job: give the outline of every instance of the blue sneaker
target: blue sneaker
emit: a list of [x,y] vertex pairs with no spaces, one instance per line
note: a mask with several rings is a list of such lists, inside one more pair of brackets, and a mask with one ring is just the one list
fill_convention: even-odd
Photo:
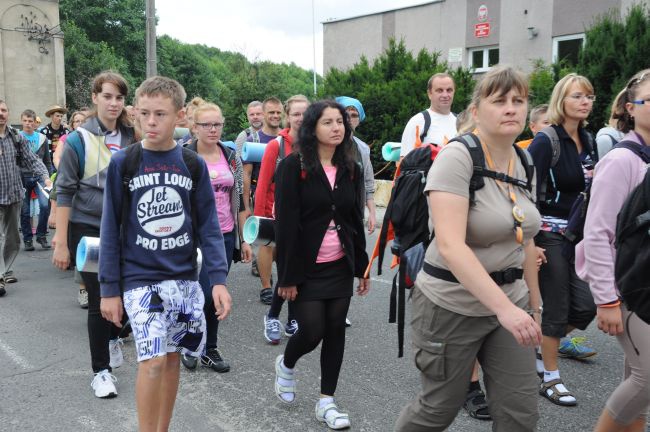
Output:
[[577,359],[584,359],[596,355],[597,353],[596,351],[583,345],[582,344],[586,341],[586,337],[574,337],[570,338],[565,338],[561,340],[558,352],[561,357]]
[[280,321],[276,318],[269,318],[265,313],[264,318],[264,336],[269,343],[276,345],[280,342],[282,335],[282,325]]
[[295,334],[298,330],[298,324],[296,320],[290,320],[292,321],[286,323],[284,332],[287,337],[290,337]]

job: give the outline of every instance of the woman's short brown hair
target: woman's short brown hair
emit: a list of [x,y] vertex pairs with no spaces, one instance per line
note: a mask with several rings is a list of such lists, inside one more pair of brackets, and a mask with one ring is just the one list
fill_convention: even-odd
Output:
[[[594,95],[594,89],[590,81],[585,77],[574,73],[570,73],[558,81],[553,90],[549,104],[548,115],[549,123],[556,125],[562,125],[566,120],[566,115],[564,107],[564,102],[568,94],[570,87],[575,83],[579,84],[587,95]],[[587,124],[587,121],[583,120],[580,125],[584,128]]]
[[527,80],[524,74],[510,66],[504,65],[495,67],[489,70],[481,80],[477,84],[474,90],[472,98],[471,105],[478,108],[482,99],[486,98],[495,94],[502,96],[506,94],[513,89],[519,92],[520,96],[527,98],[529,93]]

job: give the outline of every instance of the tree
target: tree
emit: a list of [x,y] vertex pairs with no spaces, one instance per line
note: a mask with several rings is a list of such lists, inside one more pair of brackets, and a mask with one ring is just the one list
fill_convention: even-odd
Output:
[[[370,65],[365,56],[348,71],[332,69],[327,73],[320,93],[321,97],[351,96],[361,100],[367,117],[357,130],[358,135],[371,146],[371,158],[376,172],[385,167],[386,163],[381,156],[381,146],[388,141],[400,141],[404,126],[412,116],[430,104],[426,91],[428,80],[433,73],[448,71],[448,64],[439,60],[439,53],[422,50],[415,56],[406,49],[403,41],[398,42],[391,40],[387,49]],[[456,93],[452,109],[456,112],[463,111],[469,102],[474,85],[472,75],[467,69],[458,69],[449,71],[456,83]],[[395,166],[390,166],[377,177],[382,178],[391,178]]]
[[594,87],[597,98],[594,104],[590,122],[594,132],[606,124],[609,117],[611,104],[615,96],[625,87],[625,83],[637,72],[648,67],[647,60],[650,56],[650,17],[646,5],[634,5],[623,20],[613,12],[600,17],[586,32],[586,39],[577,69],[579,73],[589,78]]

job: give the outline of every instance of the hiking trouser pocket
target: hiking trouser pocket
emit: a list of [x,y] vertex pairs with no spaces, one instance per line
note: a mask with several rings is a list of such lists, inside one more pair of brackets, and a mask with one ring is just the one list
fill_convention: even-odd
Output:
[[415,360],[416,366],[424,375],[433,380],[441,381],[446,379],[445,366],[445,344],[441,342],[429,342],[427,345],[427,349],[418,348],[415,355]]

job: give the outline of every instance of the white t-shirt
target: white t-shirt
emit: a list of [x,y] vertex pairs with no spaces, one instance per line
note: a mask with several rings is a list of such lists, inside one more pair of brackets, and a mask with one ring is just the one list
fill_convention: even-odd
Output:
[[[430,143],[440,145],[444,145],[449,140],[457,135],[456,122],[456,116],[451,113],[444,115],[435,112],[430,109],[427,109],[431,117],[431,125],[423,141],[423,144]],[[423,132],[425,121],[423,113],[418,113],[409,120],[404,130],[401,141],[402,145],[401,150],[401,156],[403,157],[414,148],[416,137],[416,126],[419,126],[420,135]]]

